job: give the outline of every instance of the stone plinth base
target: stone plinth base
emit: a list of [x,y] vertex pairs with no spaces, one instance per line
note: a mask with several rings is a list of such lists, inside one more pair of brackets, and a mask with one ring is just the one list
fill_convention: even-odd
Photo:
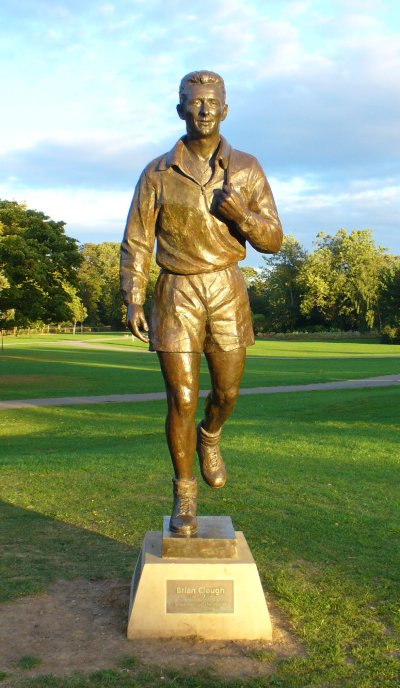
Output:
[[237,557],[237,541],[231,518],[227,516],[201,516],[197,518],[198,527],[198,531],[196,535],[191,537],[181,537],[169,530],[170,517],[165,516],[163,522],[162,545],[162,558],[219,558],[217,559]]
[[212,558],[183,556],[177,557],[162,557],[163,545],[161,532],[150,531],[145,534],[143,546],[133,575],[127,635],[128,639],[141,638],[186,637],[196,635],[208,640],[271,640],[272,632],[270,619],[256,565],[243,534],[236,531],[236,557]]

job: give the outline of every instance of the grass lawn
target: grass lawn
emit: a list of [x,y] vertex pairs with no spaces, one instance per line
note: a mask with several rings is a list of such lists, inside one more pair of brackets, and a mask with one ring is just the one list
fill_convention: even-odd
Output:
[[[151,669],[139,669],[129,675],[118,669],[84,678],[27,680],[24,685],[37,688],[87,688],[149,686],[161,685],[194,688],[233,686],[269,686],[277,688],[395,688],[400,674],[399,645],[400,618],[398,605],[400,560],[399,533],[399,390],[381,388],[240,398],[235,414],[224,430],[223,446],[230,476],[226,489],[217,492],[200,485],[200,514],[230,514],[237,530],[244,530],[258,565],[263,584],[288,617],[297,636],[306,647],[306,656],[277,662],[272,678],[230,681],[201,675],[193,677],[166,672],[164,681]],[[129,577],[145,530],[160,528],[162,516],[169,512],[171,470],[164,439],[164,402],[117,404],[92,407],[34,408],[0,413],[1,500],[2,600],[7,600],[45,588],[50,580],[82,576],[94,578]],[[146,366],[151,357],[139,355]],[[299,364],[291,379],[302,372]]]
[[[273,340],[257,339],[254,346],[249,348],[248,353],[252,356],[312,357],[385,356],[395,356],[400,357],[400,345],[394,345],[381,344],[377,339],[346,339],[326,341],[311,340],[303,341]],[[39,345],[46,347],[66,343],[83,342],[87,345],[91,344],[99,346],[119,346],[146,352],[149,346],[134,338],[128,332],[78,333],[76,335],[64,334],[8,336],[4,338],[4,350],[19,348],[28,348]]]
[[[130,339],[125,336],[87,335],[85,341],[104,345],[116,341],[129,343],[129,350],[123,345],[115,351],[73,347],[68,343],[75,340],[71,337],[56,335],[27,338],[7,338],[6,347],[0,354],[0,400],[48,397],[150,392],[162,391],[164,387],[156,354],[145,353],[143,347],[132,344]],[[360,378],[400,373],[400,347],[375,344],[332,342],[273,342],[259,341],[249,351],[242,387],[298,384]],[[206,364],[203,360],[201,375],[201,389],[209,389],[209,378]]]

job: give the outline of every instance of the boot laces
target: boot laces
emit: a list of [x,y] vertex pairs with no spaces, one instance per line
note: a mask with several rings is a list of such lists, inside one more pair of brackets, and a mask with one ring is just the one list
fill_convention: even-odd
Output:
[[185,495],[185,496],[180,497],[180,503],[179,514],[182,515],[186,515],[191,513],[191,502],[192,500],[190,496]]
[[211,468],[214,469],[218,468],[219,464],[219,456],[216,447],[210,447],[209,450],[209,463]]

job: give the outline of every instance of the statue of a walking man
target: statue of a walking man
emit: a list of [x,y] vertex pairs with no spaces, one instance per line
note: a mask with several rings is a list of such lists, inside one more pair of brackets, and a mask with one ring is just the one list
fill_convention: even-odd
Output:
[[[187,75],[181,80],[177,112],[186,125],[186,133],[169,152],[152,161],[144,170],[137,185],[129,213],[122,245],[121,264],[121,283],[127,310],[127,323],[132,333],[143,341],[148,341],[143,332],[149,330],[150,348],[157,352],[166,387],[168,406],[166,435],[175,475],[173,479],[174,504],[170,522],[170,530],[185,537],[197,533],[196,508],[197,483],[193,474],[194,456],[197,449],[202,477],[213,488],[224,487],[227,472],[219,448],[222,426],[233,410],[238,394],[244,366],[246,347],[254,343],[246,285],[237,264],[246,254],[246,241],[262,253],[276,253],[282,244],[282,230],[269,184],[257,160],[252,156],[233,149],[220,134],[220,124],[226,118],[228,110],[223,79],[211,71],[197,71]],[[198,399],[201,352],[206,356],[213,388],[206,401],[204,417],[196,429],[194,419]],[[149,266],[156,240],[156,260],[161,269],[156,285],[149,329],[143,311]]]

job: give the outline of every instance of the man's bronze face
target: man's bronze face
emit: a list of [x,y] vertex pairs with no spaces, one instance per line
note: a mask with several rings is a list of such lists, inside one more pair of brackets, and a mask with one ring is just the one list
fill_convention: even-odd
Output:
[[186,88],[182,103],[177,106],[177,111],[180,118],[185,120],[187,133],[188,137],[194,139],[207,138],[219,133],[220,122],[224,120],[227,115],[228,107],[224,102],[221,88],[216,84],[188,84]]

